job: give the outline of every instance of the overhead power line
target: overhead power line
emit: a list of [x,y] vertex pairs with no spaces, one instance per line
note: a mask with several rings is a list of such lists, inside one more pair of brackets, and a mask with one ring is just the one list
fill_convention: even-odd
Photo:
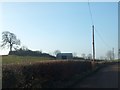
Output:
[[[101,40],[107,48],[111,48],[105,41],[102,37],[100,33],[97,31],[95,27],[94,26],[95,31],[98,35]],[[90,4],[90,0],[88,0],[88,4],[90,16],[91,17],[92,27],[94,25],[93,18],[93,16]]]
[[92,13],[90,5],[89,0],[88,0],[88,4],[90,16],[91,17],[92,25],[94,25]]
[[92,36],[93,38],[92,43],[93,55],[93,63],[94,65],[95,57],[95,49],[94,36],[94,26],[92,14],[90,5],[89,0],[88,1],[88,3],[89,11],[92,23]]
[[104,39],[103,39],[101,35],[95,27],[95,31],[105,46],[110,49],[111,47],[110,48],[109,44],[106,43]]

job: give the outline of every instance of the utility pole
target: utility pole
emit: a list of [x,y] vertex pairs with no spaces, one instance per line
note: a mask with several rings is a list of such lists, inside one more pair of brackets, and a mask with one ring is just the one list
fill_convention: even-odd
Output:
[[95,60],[95,50],[94,37],[94,26],[93,24],[92,29],[93,41],[92,43],[93,47],[93,63]]

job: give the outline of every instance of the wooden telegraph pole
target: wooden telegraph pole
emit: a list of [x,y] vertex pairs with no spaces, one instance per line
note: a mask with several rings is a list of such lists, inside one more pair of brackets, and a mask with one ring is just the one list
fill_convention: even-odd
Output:
[[94,24],[92,27],[93,39],[92,46],[93,44],[93,63],[95,60],[95,49],[94,36]]
[[93,59],[91,63],[92,65],[92,70],[96,69],[95,68],[95,49],[94,36],[94,25],[92,25],[92,37],[93,41],[92,42],[93,54]]

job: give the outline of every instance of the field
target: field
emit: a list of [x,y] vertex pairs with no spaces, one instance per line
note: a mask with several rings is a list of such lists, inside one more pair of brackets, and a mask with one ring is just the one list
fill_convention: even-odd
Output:
[[2,56],[2,64],[14,64],[27,63],[31,63],[35,62],[44,61],[53,60],[53,58],[41,57],[25,56],[19,56],[13,55],[10,55],[6,56]]
[[[2,56],[2,64],[14,64],[27,63],[32,63],[39,62],[48,61],[52,61],[50,60],[54,61],[56,59],[44,57],[37,57],[33,56],[35,57],[31,56],[23,56],[9,55],[5,55],[7,56]],[[120,63],[120,59],[118,60],[111,60],[111,62],[115,62],[119,61]]]

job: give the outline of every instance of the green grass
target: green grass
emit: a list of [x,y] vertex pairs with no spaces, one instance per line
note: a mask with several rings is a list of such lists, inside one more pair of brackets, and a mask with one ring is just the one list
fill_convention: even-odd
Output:
[[118,59],[118,62],[120,62],[120,59]]
[[53,60],[53,58],[41,57],[37,57],[33,56],[35,57],[31,56],[19,56],[13,55],[9,55],[7,56],[2,56],[2,64],[13,64],[24,63],[28,63],[32,62],[30,63],[35,62],[44,61]]
[[120,62],[120,59],[116,59],[114,60],[110,60],[110,62]]

